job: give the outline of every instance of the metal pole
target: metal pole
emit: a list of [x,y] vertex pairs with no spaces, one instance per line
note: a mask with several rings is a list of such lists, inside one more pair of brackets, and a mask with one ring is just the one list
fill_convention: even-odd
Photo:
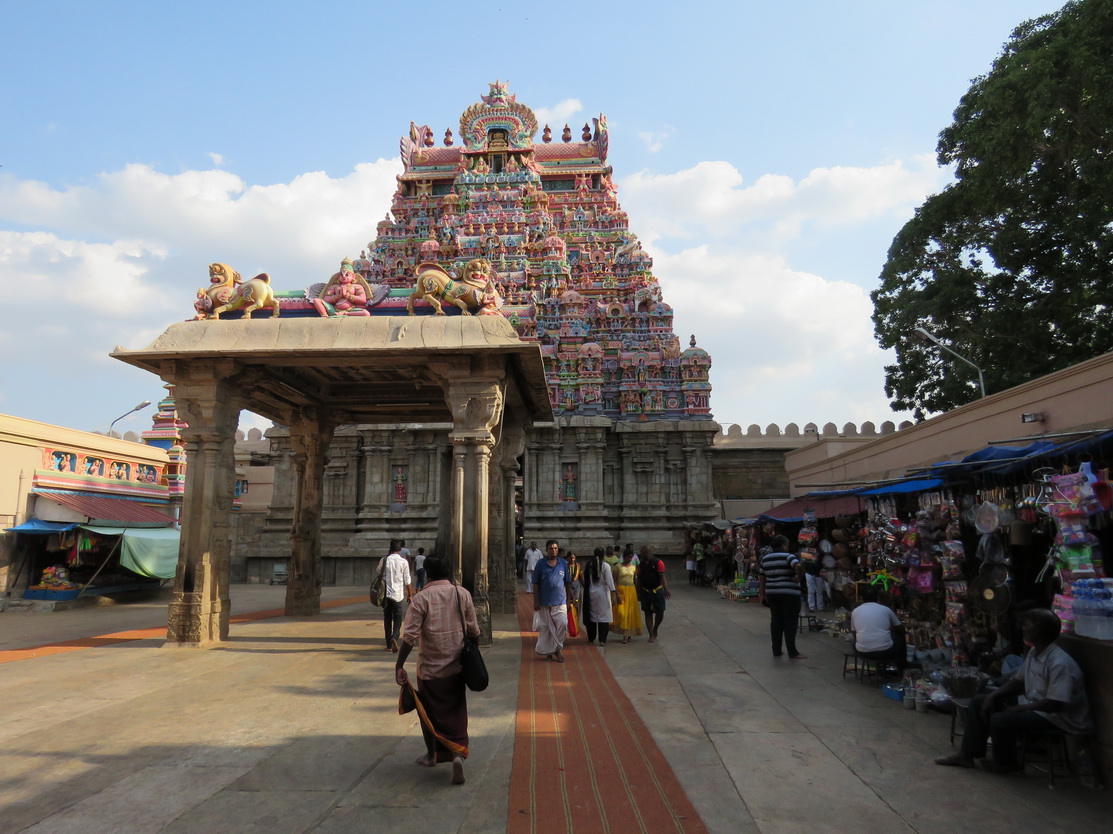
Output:
[[968,359],[942,343],[934,334],[922,327],[916,327],[913,332],[921,338],[930,342],[971,367],[977,372],[982,399],[986,396],[986,392],[983,373],[981,368]]

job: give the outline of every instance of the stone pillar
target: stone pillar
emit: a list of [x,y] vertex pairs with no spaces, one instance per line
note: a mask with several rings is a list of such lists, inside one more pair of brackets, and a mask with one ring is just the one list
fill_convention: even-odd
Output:
[[501,498],[501,513],[496,515],[502,520],[500,535],[492,538],[497,539],[497,549],[493,548],[489,558],[489,572],[492,578],[489,584],[489,593],[493,612],[514,614],[519,584],[515,571],[515,552],[517,540],[515,493],[515,483],[519,468],[519,458],[525,450],[525,433],[524,426],[528,418],[524,413],[508,408],[505,413],[499,443],[496,450],[499,475],[495,488],[498,494],[495,499]]
[[171,645],[198,647],[218,642],[228,637],[230,607],[229,590],[231,543],[231,520],[235,475],[234,446],[240,403],[232,378],[236,370],[234,363],[227,360],[212,360],[187,364],[169,363],[162,376],[176,384],[176,404],[179,412],[188,425],[181,430],[189,468],[182,511],[182,528],[173,596],[168,609],[167,643]]
[[515,482],[518,471],[517,460],[508,461],[504,459],[501,467],[502,477],[503,517],[503,531],[504,553],[502,557],[505,566],[503,587],[498,588],[500,598],[499,613],[513,613],[513,606],[518,585],[516,571],[515,559],[517,540],[515,494]]
[[300,412],[289,427],[297,482],[291,533],[291,551],[284,613],[288,616],[310,616],[320,613],[320,545],[325,455],[333,435],[334,425],[320,409],[312,408]]
[[495,443],[494,431],[502,421],[505,396],[504,387],[504,370],[499,359],[476,362],[464,373],[443,374],[447,401],[453,416],[452,442],[454,467],[452,496],[453,520],[449,536],[449,549],[462,583],[473,595],[482,633],[481,641],[488,644],[491,639],[490,608],[487,567],[488,555],[489,465],[491,450]]
[[466,469],[468,454],[466,445],[454,442],[453,451],[452,498],[452,522],[450,530],[449,548],[454,576],[459,583],[463,577],[465,515],[465,509],[463,497],[466,493]]

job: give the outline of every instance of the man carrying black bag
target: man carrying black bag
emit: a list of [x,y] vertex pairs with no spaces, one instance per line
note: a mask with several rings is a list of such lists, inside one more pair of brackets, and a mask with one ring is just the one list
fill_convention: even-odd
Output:
[[430,556],[425,562],[428,584],[413,597],[403,624],[401,649],[396,662],[396,682],[408,691],[412,689],[404,665],[414,646],[419,646],[415,700],[426,745],[426,754],[417,759],[417,764],[427,768],[443,762],[452,762],[452,784],[464,783],[463,761],[468,755],[468,724],[465,677],[460,663],[465,636],[478,637],[480,633],[473,600],[469,592],[451,582],[449,565],[442,557]]

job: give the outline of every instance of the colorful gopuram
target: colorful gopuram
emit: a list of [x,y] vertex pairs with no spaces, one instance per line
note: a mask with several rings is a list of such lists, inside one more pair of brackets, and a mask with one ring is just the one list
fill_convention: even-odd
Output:
[[[694,343],[684,351],[673,329],[673,314],[652,271],[652,259],[640,245],[618,200],[608,156],[609,134],[602,114],[575,139],[566,124],[559,139],[546,124],[539,144],[533,142],[539,126],[533,112],[496,81],[482,101],[468,108],[459,119],[459,144],[448,129],[439,148],[429,127],[413,125],[401,142],[402,171],[389,215],[377,225],[377,237],[354,266],[372,286],[385,283],[395,290],[410,290],[418,263],[435,262],[460,277],[473,259],[485,259],[493,267],[499,301],[492,305],[512,322],[522,338],[542,343],[553,407],[558,414],[601,415],[624,420],[702,420],[710,418],[709,356]],[[373,308],[378,315],[392,310],[390,300]]]
[[[368,247],[325,283],[298,293],[275,293],[279,315],[405,315],[407,306],[417,315],[450,314],[503,315],[523,338],[541,343],[555,423],[532,427],[523,440],[519,473],[492,473],[511,485],[520,477],[519,532],[528,540],[555,537],[581,551],[618,540],[652,544],[666,553],[679,549],[683,523],[716,517],[707,451],[718,428],[710,413],[710,358],[692,336],[685,347],[673,331],[673,313],[619,202],[608,155],[609,133],[602,114],[580,130],[540,126],[533,111],[497,81],[438,141],[431,127],[412,124],[400,147],[403,168],[389,210]],[[428,548],[438,546],[446,427],[354,426],[337,429],[330,450],[322,551],[342,559],[379,554],[387,539],[399,535]],[[293,501],[292,478],[282,478],[282,465],[293,471],[281,430],[272,433],[278,454],[272,530],[286,529]],[[338,312],[339,282],[355,289],[358,303]],[[364,577],[366,563],[338,569],[337,579]],[[491,528],[506,552],[512,552],[511,534]]]

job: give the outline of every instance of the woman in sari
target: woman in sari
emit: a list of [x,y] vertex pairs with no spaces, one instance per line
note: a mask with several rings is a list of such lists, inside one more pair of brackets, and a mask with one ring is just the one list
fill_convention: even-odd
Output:
[[569,550],[565,558],[569,564],[570,595],[568,601],[570,606],[569,616],[573,615],[573,610],[580,615],[580,620],[582,624],[583,596],[583,570],[574,551]]
[[[427,753],[416,760],[420,766],[433,767],[440,762],[452,762],[452,784],[464,784],[463,760],[468,756],[468,722],[466,692],[460,660],[464,634],[478,637],[480,632],[470,592],[451,583],[448,563],[442,557],[430,556],[424,561],[427,583],[412,599],[403,623],[401,648],[396,663],[396,682],[404,688],[403,700],[412,695],[419,715]],[[403,665],[415,645],[419,645],[416,692],[411,686]]]
[[631,548],[623,553],[622,561],[614,571],[614,580],[619,599],[617,617],[613,623],[613,631],[622,636],[622,643],[630,643],[633,636],[639,636],[643,633],[641,613],[636,590],[635,579],[637,568],[633,561],[634,554]]
[[582,573],[585,591],[582,617],[589,643],[594,644],[598,635],[599,646],[606,646],[611,623],[613,618],[612,605],[618,598],[611,567],[604,559],[604,552],[602,548],[595,548],[593,558],[589,560]]

